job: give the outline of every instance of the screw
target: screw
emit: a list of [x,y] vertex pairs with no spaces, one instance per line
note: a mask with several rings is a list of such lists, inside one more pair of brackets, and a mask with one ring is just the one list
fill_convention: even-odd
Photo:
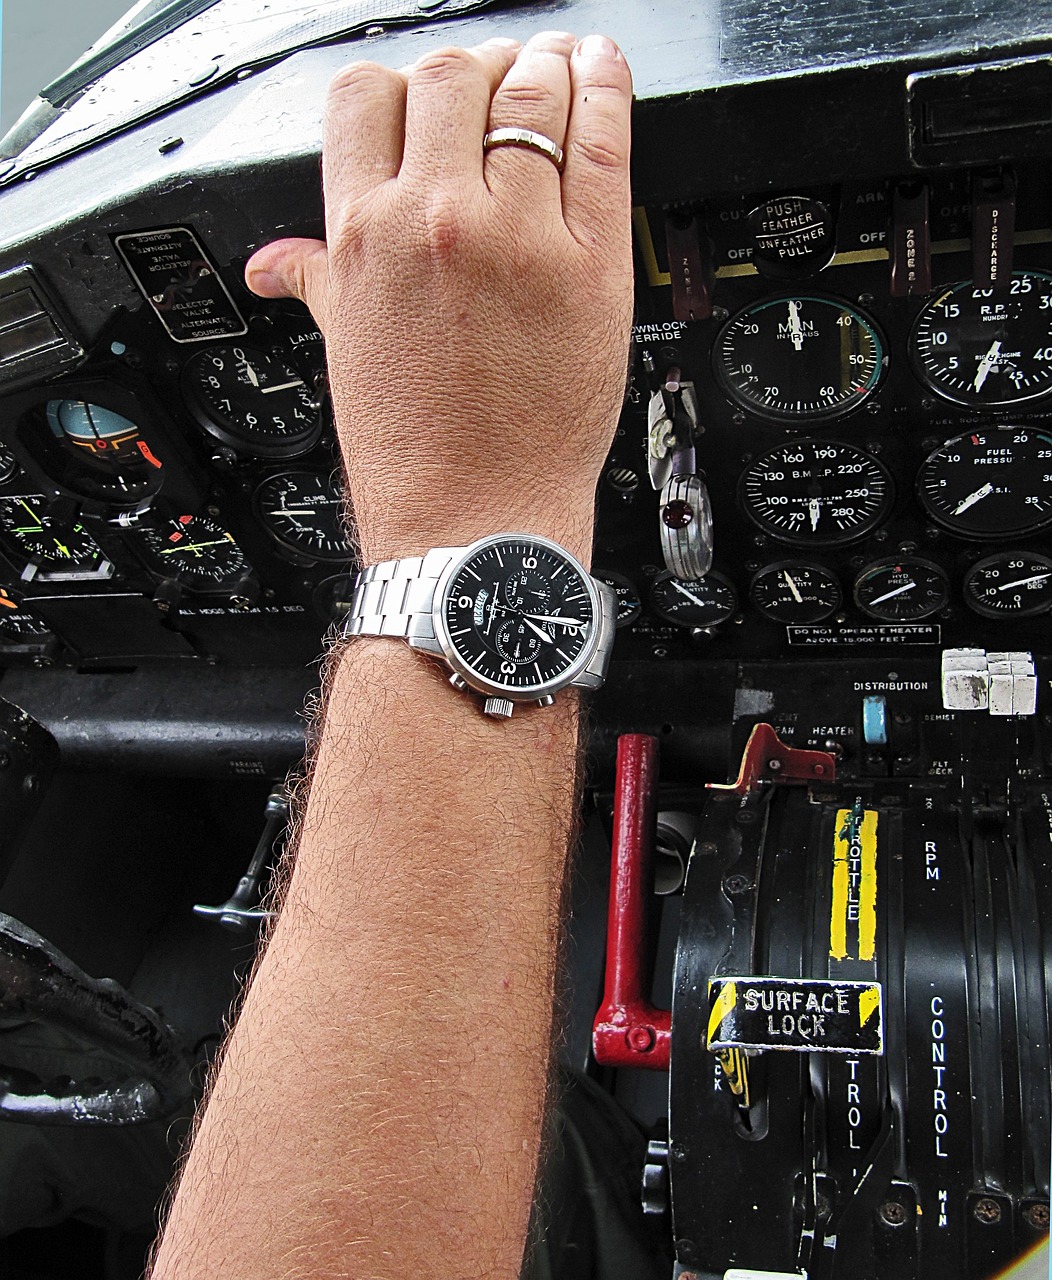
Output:
[[746,876],[739,874],[729,876],[724,880],[724,891],[731,895],[735,895],[743,893],[749,888],[750,882]]
[[655,1038],[653,1030],[650,1026],[638,1026],[630,1029],[626,1034],[626,1041],[629,1047],[633,1052],[642,1053],[648,1052],[654,1046]]
[[903,1225],[907,1218],[907,1212],[905,1206],[898,1201],[888,1200],[881,1205],[879,1213],[881,1221],[886,1225],[895,1227]]
[[684,1162],[687,1158],[687,1152],[682,1143],[673,1143],[670,1149],[670,1153],[673,1159],[678,1162]]
[[772,772],[780,772],[783,767],[783,762],[777,758],[772,758],[767,763],[767,768]]
[[983,1197],[975,1202],[973,1206],[973,1216],[982,1223],[992,1225],[1000,1222],[1002,1215],[1002,1209],[999,1202],[989,1197]]
[[712,841],[705,841],[700,844],[698,851],[705,856],[714,856],[718,850],[717,844]]
[[1050,1209],[1048,1204],[1042,1203],[1036,1203],[1026,1207],[1023,1215],[1028,1224],[1037,1229],[1048,1231],[1050,1223]]
[[756,813],[750,809],[742,809],[735,815],[735,819],[739,824],[746,825],[756,822]]

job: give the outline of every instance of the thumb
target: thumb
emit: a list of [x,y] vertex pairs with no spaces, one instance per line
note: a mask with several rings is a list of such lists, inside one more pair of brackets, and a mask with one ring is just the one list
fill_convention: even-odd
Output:
[[328,319],[328,273],[327,248],[324,241],[302,238],[289,238],[273,242],[258,250],[248,261],[245,268],[246,286],[257,295],[268,298],[293,297],[305,303],[324,333]]

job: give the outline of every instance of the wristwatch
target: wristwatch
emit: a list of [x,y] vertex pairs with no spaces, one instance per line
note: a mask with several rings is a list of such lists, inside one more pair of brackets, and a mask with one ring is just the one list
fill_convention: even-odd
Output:
[[517,701],[549,706],[564,687],[597,688],[603,683],[614,639],[617,608],[613,590],[590,575],[577,559],[555,542],[526,533],[514,532],[489,535],[465,547],[435,548],[424,555],[383,562],[360,571],[341,632],[345,636],[387,636],[405,639],[411,647],[436,655],[450,667],[453,686],[483,694],[485,714],[510,717]]

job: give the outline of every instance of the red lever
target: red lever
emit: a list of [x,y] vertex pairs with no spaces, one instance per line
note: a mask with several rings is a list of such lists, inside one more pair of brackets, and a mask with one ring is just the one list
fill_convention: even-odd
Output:
[[655,1008],[646,997],[650,976],[645,970],[646,907],[655,838],[659,746],[657,738],[642,734],[625,734],[618,739],[615,788],[611,886],[608,919],[608,942],[604,999],[593,1025],[593,1049],[599,1064],[640,1067],[657,1070],[668,1070],[670,1057],[671,1011]]

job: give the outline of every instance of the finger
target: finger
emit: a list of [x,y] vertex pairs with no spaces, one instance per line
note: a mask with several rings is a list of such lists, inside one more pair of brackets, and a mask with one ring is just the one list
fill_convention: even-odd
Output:
[[408,70],[404,156],[401,176],[432,181],[449,176],[482,177],[482,141],[493,95],[521,49],[517,41],[496,38],[472,49],[447,48],[425,56]]
[[245,277],[247,287],[257,295],[268,298],[293,297],[307,305],[324,334],[328,321],[328,265],[327,248],[323,241],[299,238],[289,238],[270,243],[253,254],[246,264]]
[[339,71],[330,83],[325,110],[323,133],[323,166],[327,216],[338,215],[372,189],[397,175],[402,162],[405,120],[406,80],[404,73],[369,62],[353,63]]
[[[545,32],[530,38],[494,95],[489,115],[489,130],[504,128],[526,129],[542,134],[561,148],[565,136],[571,95],[569,56],[576,42],[574,36],[560,32]],[[529,200],[532,205],[546,193],[551,198],[558,198],[560,174],[553,161],[543,154],[523,147],[502,145],[486,152],[485,177],[490,190],[511,200]]]
[[624,227],[626,235],[631,202],[629,168],[632,87],[631,74],[621,51],[606,37],[592,35],[580,42],[570,60],[572,101],[565,145],[566,159],[562,185],[563,214],[568,227],[579,243],[593,243],[597,237]]

